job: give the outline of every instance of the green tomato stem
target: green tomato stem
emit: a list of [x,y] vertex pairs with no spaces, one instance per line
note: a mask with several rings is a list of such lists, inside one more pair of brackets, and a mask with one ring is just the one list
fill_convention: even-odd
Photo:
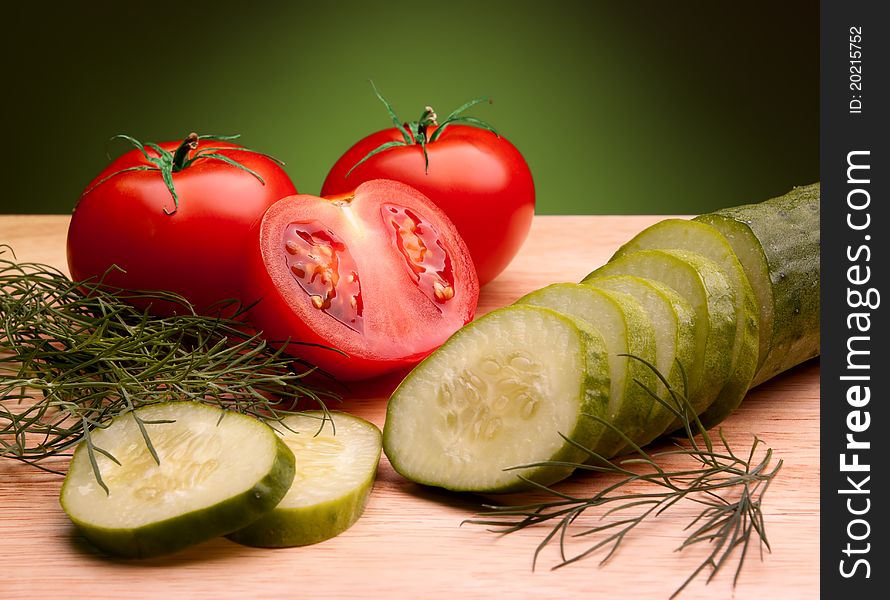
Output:
[[176,150],[173,156],[172,167],[173,165],[172,172],[180,172],[185,166],[186,161],[190,152],[197,149],[199,137],[194,131],[186,137]]
[[429,106],[426,106],[417,123],[417,129],[418,135],[415,144],[424,145],[428,140],[427,131],[428,127],[438,125],[437,120],[437,115],[433,108]]

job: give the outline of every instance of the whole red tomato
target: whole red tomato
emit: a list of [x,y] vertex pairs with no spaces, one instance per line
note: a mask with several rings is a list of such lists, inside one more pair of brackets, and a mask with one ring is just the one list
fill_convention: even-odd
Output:
[[479,292],[478,281],[466,245],[446,215],[419,191],[395,181],[375,180],[360,184],[352,193],[324,198],[302,194],[282,199],[267,210],[247,251],[243,297],[253,305],[247,317],[275,345],[286,345],[287,351],[343,380],[363,379],[413,366],[474,316]]
[[380,178],[397,180],[416,188],[438,205],[454,223],[470,250],[481,286],[493,279],[509,264],[527,237],[534,213],[535,195],[533,179],[527,163],[513,144],[477,119],[461,116],[463,111],[485,99],[468,103],[437,124],[435,111],[428,107],[417,122],[400,124],[392,109],[378,93],[378,97],[386,104],[396,126],[370,135],[347,150],[331,169],[323,184],[322,196],[348,192],[364,181]]
[[[202,136],[191,134],[185,141],[146,145],[122,135],[136,147],[113,161],[87,187],[75,207],[68,232],[67,253],[70,272],[73,280],[101,279],[106,285],[131,290],[162,290],[176,292],[190,301],[199,311],[209,311],[217,301],[239,298],[245,243],[252,226],[258,222],[267,208],[280,198],[297,193],[293,183],[276,160],[227,141],[236,137]],[[173,311],[173,305],[155,301],[150,310],[161,315]]]

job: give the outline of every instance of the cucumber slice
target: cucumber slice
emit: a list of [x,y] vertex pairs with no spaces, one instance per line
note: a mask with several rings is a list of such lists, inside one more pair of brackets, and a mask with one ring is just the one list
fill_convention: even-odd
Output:
[[303,414],[286,416],[280,423],[271,424],[296,456],[296,472],[292,486],[277,507],[250,525],[229,535],[229,539],[245,545],[263,547],[287,547],[314,544],[336,536],[352,526],[362,515],[373,487],[382,445],[380,430],[374,425],[360,418],[343,413],[329,413],[327,419],[322,411],[310,411]]
[[[665,377],[673,389],[683,392],[686,382],[701,376],[694,371],[695,357],[695,314],[689,302],[671,288],[657,281],[629,275],[613,275],[591,279],[586,283],[601,289],[623,292],[635,298],[649,317],[654,327],[656,354],[655,366]],[[660,436],[674,420],[675,416],[669,409],[655,401],[647,420]],[[667,390],[659,380],[655,389],[661,398],[671,403]]]
[[[195,402],[170,402],[145,406],[116,418],[106,428],[94,429],[90,434],[93,445],[103,451],[93,453],[108,494],[94,475],[87,444],[82,443],[77,447],[61,490],[60,501],[65,512],[87,539],[109,554],[125,557],[146,557],[169,553],[244,527],[270,510],[282,499],[294,477],[294,456],[272,429],[255,418]],[[140,430],[140,424],[145,428],[159,460],[153,458]]]
[[383,436],[384,451],[395,469],[410,481],[459,491],[496,492],[517,491],[530,486],[517,475],[547,485],[570,475],[572,469],[554,465],[518,466],[547,461],[583,462],[589,455],[562,437],[560,433],[589,448],[602,434],[603,426],[584,413],[605,417],[609,400],[608,362],[603,339],[583,323],[549,309],[525,305],[513,305],[493,311],[463,327],[421,363],[403,381],[389,400]]
[[[646,445],[663,432],[663,428],[656,432],[646,420],[657,402],[640,384],[655,390],[657,379],[652,371],[642,363],[621,354],[631,354],[652,363],[656,362],[655,336],[654,327],[641,306],[630,295],[595,288],[581,284],[559,283],[542,288],[519,299],[517,303],[547,307],[586,322],[601,334],[608,354],[610,386],[610,398],[607,414],[610,423],[639,446]],[[607,429],[592,448],[600,455],[609,458],[616,455],[627,443],[615,430]]]
[[[625,255],[609,262],[586,277],[584,282],[606,275],[628,274],[655,280],[671,287],[689,302],[695,313],[695,329],[696,359],[693,371],[698,375],[698,379],[690,382],[690,403],[696,414],[702,414],[719,395],[730,375],[731,357],[727,350],[733,346],[735,334],[735,301],[732,288],[718,266],[713,262],[697,254],[676,250],[643,250]],[[667,430],[681,426],[681,421],[677,418]]]
[[719,397],[700,418],[706,428],[715,425],[731,414],[743,400],[758,367],[760,340],[758,329],[759,311],[755,296],[747,277],[731,245],[719,231],[705,223],[680,219],[667,219],[645,229],[618,250],[613,259],[632,252],[648,249],[672,249],[687,250],[706,257],[717,264],[733,289],[735,300],[735,315],[736,331],[732,347],[726,349],[731,355],[731,375]]
[[730,208],[699,216],[694,219],[718,228],[731,244],[749,279],[759,305],[762,350],[765,355],[752,382],[752,387],[820,353],[820,215],[819,211],[820,185],[816,184],[796,188],[787,194],[761,203]]

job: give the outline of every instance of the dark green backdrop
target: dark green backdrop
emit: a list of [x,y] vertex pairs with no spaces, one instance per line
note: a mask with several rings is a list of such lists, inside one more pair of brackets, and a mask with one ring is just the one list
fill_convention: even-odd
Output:
[[493,124],[525,154],[536,180],[539,213],[697,213],[721,206],[759,200],[818,179],[818,2],[612,2],[598,1],[300,2],[280,3],[211,1],[171,2],[124,2],[21,3],[5,10],[4,90],[6,141],[3,145],[5,187],[0,212],[68,213],[85,185],[124,146],[106,143],[112,134],[127,133],[149,142],[180,138],[190,132],[243,134],[243,143],[283,159],[300,192],[317,193],[329,166],[356,139],[389,123],[366,81],[373,79],[404,119],[416,119],[425,103],[444,113],[471,98],[488,94],[495,102],[472,113]]

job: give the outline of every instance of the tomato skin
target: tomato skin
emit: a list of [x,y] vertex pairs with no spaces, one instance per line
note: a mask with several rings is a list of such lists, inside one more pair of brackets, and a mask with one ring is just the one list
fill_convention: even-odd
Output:
[[481,286],[494,279],[511,261],[525,240],[531,225],[535,204],[534,184],[529,167],[520,153],[506,138],[477,127],[454,124],[445,128],[436,140],[426,145],[430,165],[426,170],[422,148],[418,145],[393,147],[374,155],[347,174],[367,154],[385,142],[403,141],[402,134],[395,128],[379,131],[366,137],[347,150],[331,169],[322,187],[322,196],[348,192],[364,181],[381,178],[400,181],[417,189],[436,203],[453,221],[470,250]]
[[[104,278],[104,284],[129,290],[164,290],[178,293],[190,301],[199,312],[212,311],[213,303],[238,297],[244,248],[250,230],[269,206],[282,197],[296,193],[296,188],[279,164],[262,154],[243,150],[241,146],[217,140],[201,140],[197,148],[219,148],[218,153],[233,159],[261,176],[264,183],[248,172],[218,160],[202,158],[171,176],[178,195],[178,209],[158,170],[119,171],[137,166],[151,166],[141,152],[134,149],[117,158],[89,184],[75,207],[68,230],[67,253],[70,274],[75,281]],[[155,314],[165,315],[177,309],[173,304],[154,302],[148,309]],[[158,145],[173,153],[180,142],[166,142]],[[154,150],[146,148],[150,155],[158,156]],[[116,264],[122,271],[109,269]]]
[[[275,346],[290,340],[285,350],[342,380],[366,379],[413,366],[474,317],[480,289],[467,247],[446,215],[418,191],[395,181],[375,180],[361,184],[352,194],[324,198],[308,195],[286,197],[270,207],[257,227],[247,254],[243,297],[253,305],[247,318]],[[428,286],[424,278],[440,267],[437,281],[453,288],[436,300],[434,283]],[[418,217],[417,238],[397,226],[407,214]],[[411,241],[423,237],[429,251],[421,254],[411,251]],[[311,253],[309,239],[321,246],[328,244],[335,249]],[[422,256],[436,258],[424,269],[417,268]],[[330,302],[325,302],[324,287],[329,289]],[[325,271],[317,263],[335,267]],[[351,315],[348,307],[355,296]]]

